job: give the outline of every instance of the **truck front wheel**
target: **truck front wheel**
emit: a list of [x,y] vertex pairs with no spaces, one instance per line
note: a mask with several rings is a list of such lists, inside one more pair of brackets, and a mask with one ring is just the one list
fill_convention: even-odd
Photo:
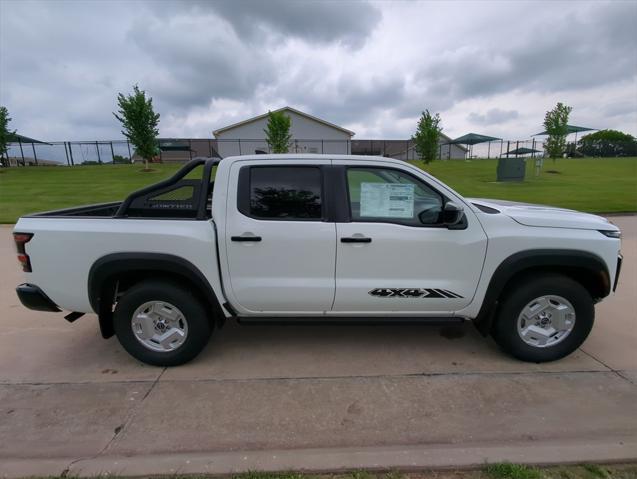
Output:
[[546,273],[531,275],[511,285],[501,302],[492,331],[492,336],[501,348],[518,359],[531,362],[544,362],[556,360],[566,356],[579,347],[587,337],[593,325],[594,319],[594,304],[590,294],[582,285],[567,276]]
[[137,359],[145,363],[158,366],[174,366],[186,363],[198,355],[207,343],[212,330],[206,310],[199,300],[190,292],[177,284],[167,281],[149,280],[137,284],[129,289],[118,301],[114,314],[114,329],[119,341],[126,351]]

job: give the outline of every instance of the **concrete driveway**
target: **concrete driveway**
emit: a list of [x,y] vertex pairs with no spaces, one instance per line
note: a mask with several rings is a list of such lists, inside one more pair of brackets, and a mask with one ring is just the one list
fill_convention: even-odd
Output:
[[526,364],[502,355],[491,340],[478,335],[471,324],[444,327],[419,325],[375,326],[227,326],[214,337],[205,352],[192,364],[172,369],[150,367],[131,360],[114,338],[106,341],[100,337],[95,316],[88,315],[69,325],[60,314],[31,312],[20,305],[13,287],[22,281],[12,243],[10,226],[0,230],[0,476],[47,474],[91,475],[100,473],[141,474],[180,472],[228,472],[251,469],[279,469],[398,468],[460,466],[503,460],[546,463],[637,459],[637,216],[612,218],[623,229],[625,262],[618,294],[598,306],[595,330],[580,350],[566,359],[550,364]]

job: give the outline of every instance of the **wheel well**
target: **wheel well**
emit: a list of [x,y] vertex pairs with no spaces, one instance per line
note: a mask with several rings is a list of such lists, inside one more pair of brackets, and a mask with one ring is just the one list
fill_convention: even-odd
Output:
[[480,332],[485,336],[490,333],[492,323],[499,306],[500,299],[514,283],[528,276],[546,273],[560,274],[568,277],[579,283],[588,291],[595,302],[599,301],[610,293],[610,279],[607,269],[601,259],[589,253],[576,251],[548,250],[529,250],[514,255],[508,258],[497,268],[492,277],[485,295],[481,309],[474,322]]
[[607,295],[609,281],[606,276],[600,272],[596,272],[588,268],[572,266],[540,266],[538,267],[531,267],[516,273],[508,280],[506,285],[498,298],[499,299],[508,291],[513,284],[530,276],[534,276],[544,274],[557,274],[569,277],[576,282],[582,285],[589,293],[595,302]]
[[118,298],[135,285],[148,279],[171,282],[187,289],[194,294],[201,303],[207,306],[211,312],[209,319],[213,328],[221,325],[225,318],[215,297],[211,297],[205,290],[203,286],[185,275],[173,272],[142,269],[137,270],[130,270],[109,276],[102,283],[99,294],[99,319],[102,336],[106,338],[111,337],[114,333],[112,312]]
[[477,318],[475,323],[481,333],[486,336],[490,334],[495,318],[498,314],[501,303],[501,299],[518,283],[531,277],[547,274],[560,275],[568,277],[583,286],[589,293],[594,302],[597,302],[608,293],[604,293],[608,280],[604,281],[604,275],[586,268],[569,266],[564,267],[560,266],[542,266],[540,267],[532,267],[519,271],[507,280],[506,284],[496,299],[486,317],[481,320]]

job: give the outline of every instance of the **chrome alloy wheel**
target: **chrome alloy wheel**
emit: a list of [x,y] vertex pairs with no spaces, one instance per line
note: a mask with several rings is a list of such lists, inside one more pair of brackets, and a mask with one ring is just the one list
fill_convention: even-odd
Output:
[[517,331],[521,339],[528,345],[539,348],[551,347],[561,342],[570,334],[574,327],[576,318],[575,310],[571,303],[562,297],[554,295],[545,295],[537,298],[529,302],[522,310],[517,321]]
[[149,301],[137,308],[133,314],[131,320],[131,328],[137,340],[148,349],[158,352],[170,352],[180,347],[186,340],[188,333],[188,324],[185,317],[179,309],[170,303],[162,301]]

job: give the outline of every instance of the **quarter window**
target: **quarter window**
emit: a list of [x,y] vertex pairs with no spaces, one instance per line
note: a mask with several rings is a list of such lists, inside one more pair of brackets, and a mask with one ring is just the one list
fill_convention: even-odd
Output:
[[427,185],[408,174],[394,169],[372,168],[348,168],[347,173],[351,217],[354,222],[387,222],[403,224],[411,226],[435,225],[440,224],[444,201],[442,195]]
[[249,216],[261,219],[284,220],[320,220],[322,216],[322,176],[321,169],[316,167],[307,167],[270,166],[266,167],[251,167],[249,185]]

